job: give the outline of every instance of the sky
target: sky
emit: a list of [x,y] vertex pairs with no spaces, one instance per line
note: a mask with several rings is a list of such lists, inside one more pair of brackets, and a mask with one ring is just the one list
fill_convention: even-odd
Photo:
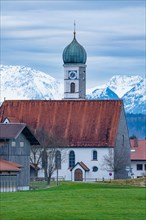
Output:
[[145,67],[145,52],[146,44],[145,37],[146,33],[145,26],[145,22],[146,4],[145,0],[84,0],[80,1],[74,0],[63,1],[39,0],[1,0],[1,54],[0,59],[2,65],[18,65],[27,66],[44,72],[63,82],[64,73],[62,55],[64,48],[73,40],[74,20],[76,23],[76,36],[77,40],[85,49],[87,53],[87,88],[95,87],[107,82],[114,75],[138,75],[145,77],[146,70]]

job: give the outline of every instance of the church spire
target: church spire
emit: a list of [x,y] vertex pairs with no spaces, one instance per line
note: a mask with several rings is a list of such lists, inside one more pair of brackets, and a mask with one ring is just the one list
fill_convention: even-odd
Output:
[[74,19],[74,30],[73,35],[74,33],[74,39],[76,36],[76,23]]
[[74,20],[74,26],[73,33],[74,37],[70,44],[66,46],[63,52],[63,56],[62,54],[64,65],[64,99],[85,99],[86,97],[86,63],[87,55],[85,50],[83,46],[77,42],[79,41],[76,40],[76,24]]

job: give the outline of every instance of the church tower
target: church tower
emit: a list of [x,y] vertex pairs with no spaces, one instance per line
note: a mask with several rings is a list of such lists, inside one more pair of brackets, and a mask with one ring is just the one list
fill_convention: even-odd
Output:
[[80,45],[76,39],[76,33],[74,28],[74,34],[72,42],[67,46],[66,47],[63,52],[64,72],[64,99],[85,99],[86,97],[86,63],[87,55],[85,49]]

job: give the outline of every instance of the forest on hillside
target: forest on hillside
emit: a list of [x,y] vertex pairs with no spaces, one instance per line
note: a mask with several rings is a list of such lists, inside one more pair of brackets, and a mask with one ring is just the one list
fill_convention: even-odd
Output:
[[137,137],[139,139],[145,139],[146,137],[146,114],[126,114],[127,123],[129,131],[129,136],[133,136],[133,135]]

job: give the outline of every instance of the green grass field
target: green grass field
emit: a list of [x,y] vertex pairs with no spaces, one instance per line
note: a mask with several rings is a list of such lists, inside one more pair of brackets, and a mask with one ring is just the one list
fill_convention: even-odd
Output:
[[23,220],[27,219],[36,220],[99,220],[112,220],[116,219],[125,220],[146,220],[146,188],[142,187],[123,186],[117,185],[93,183],[71,183],[59,183],[58,187],[54,186],[47,189],[39,190],[34,190],[25,192],[5,193],[1,193],[0,214],[0,220],[6,220],[10,219],[15,220]]

